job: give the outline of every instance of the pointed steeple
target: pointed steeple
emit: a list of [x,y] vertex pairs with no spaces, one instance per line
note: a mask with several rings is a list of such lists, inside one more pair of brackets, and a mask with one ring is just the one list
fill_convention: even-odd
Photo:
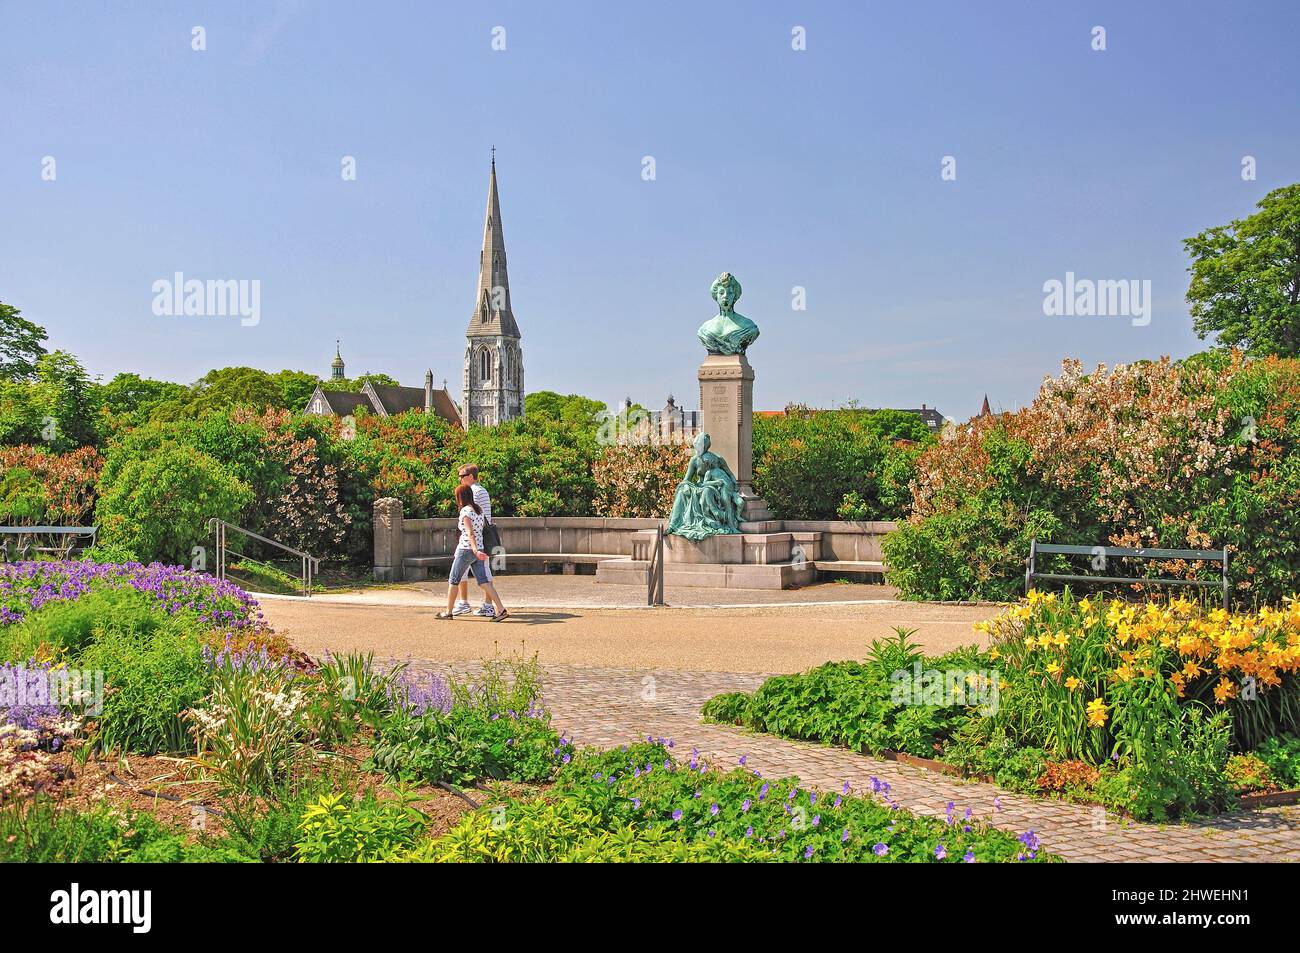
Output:
[[484,232],[475,308],[466,333],[471,337],[504,335],[518,338],[520,334],[512,312],[507,267],[507,263],[495,165],[495,152],[493,148]]
[[987,417],[992,416],[990,405],[986,394],[984,397],[983,404],[979,416],[982,417]]
[[336,356],[331,365],[331,380],[341,380],[345,378],[345,365],[341,356],[340,343],[336,338]]

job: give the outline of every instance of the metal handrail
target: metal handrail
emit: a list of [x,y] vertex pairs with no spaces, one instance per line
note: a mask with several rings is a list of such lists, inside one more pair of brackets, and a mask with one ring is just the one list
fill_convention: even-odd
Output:
[[244,528],[217,518],[211,518],[208,523],[209,532],[215,533],[217,544],[217,554],[216,577],[221,580],[226,579],[226,531],[232,529],[246,536],[275,547],[301,559],[301,575],[304,597],[311,597],[312,577],[319,569],[320,559]]
[[664,600],[664,532],[663,527],[661,523],[657,528],[655,545],[648,570],[648,582],[647,605],[652,606],[662,606],[666,604]]

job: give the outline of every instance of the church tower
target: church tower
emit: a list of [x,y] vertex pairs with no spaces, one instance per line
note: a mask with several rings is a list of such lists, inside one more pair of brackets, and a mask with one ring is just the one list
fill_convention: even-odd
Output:
[[524,382],[519,330],[512,310],[493,149],[486,215],[475,308],[469,323],[464,365],[462,417],[466,424],[493,425],[523,416]]
[[331,380],[338,381],[345,379],[345,366],[339,347],[339,343],[336,339],[336,356],[331,365]]

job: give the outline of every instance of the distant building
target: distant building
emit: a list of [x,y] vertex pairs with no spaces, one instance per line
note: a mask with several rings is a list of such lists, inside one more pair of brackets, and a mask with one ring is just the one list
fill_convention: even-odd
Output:
[[[445,385],[440,389],[434,389],[432,370],[426,372],[424,388],[376,384],[369,380],[360,392],[328,391],[318,384],[304,409],[307,414],[344,416],[354,415],[359,407],[380,417],[389,417],[411,411],[435,413],[456,426],[463,426],[462,418]],[[334,381],[342,378],[343,361],[337,355],[332,369]]]
[[345,370],[345,364],[341,356],[340,343],[336,338],[336,356],[331,365],[331,379],[335,381],[340,381],[346,379]]
[[990,406],[987,394],[985,394],[981,410],[978,416],[981,417],[989,417],[993,416]]

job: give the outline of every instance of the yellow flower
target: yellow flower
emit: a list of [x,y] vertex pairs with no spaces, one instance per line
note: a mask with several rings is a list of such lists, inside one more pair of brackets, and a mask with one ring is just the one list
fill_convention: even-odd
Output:
[[1086,597],[1078,602],[1079,607],[1085,614],[1091,612],[1092,607],[1092,603],[1089,598]]
[[1221,705],[1225,703],[1235,692],[1235,686],[1230,680],[1221,678],[1214,690],[1214,695],[1217,703]]
[[1046,670],[1049,675],[1057,675],[1061,670],[1061,665],[1054,661],[1048,663],[1046,666]]
[[992,647],[989,651],[988,655],[991,660],[995,660],[1000,657],[1000,652],[996,647]]
[[1104,726],[1108,718],[1107,707],[1101,698],[1096,698],[1087,704],[1087,716],[1089,724],[1095,727],[1100,727]]
[[1077,677],[1071,676],[1065,680],[1066,688],[1073,692],[1081,683]]

